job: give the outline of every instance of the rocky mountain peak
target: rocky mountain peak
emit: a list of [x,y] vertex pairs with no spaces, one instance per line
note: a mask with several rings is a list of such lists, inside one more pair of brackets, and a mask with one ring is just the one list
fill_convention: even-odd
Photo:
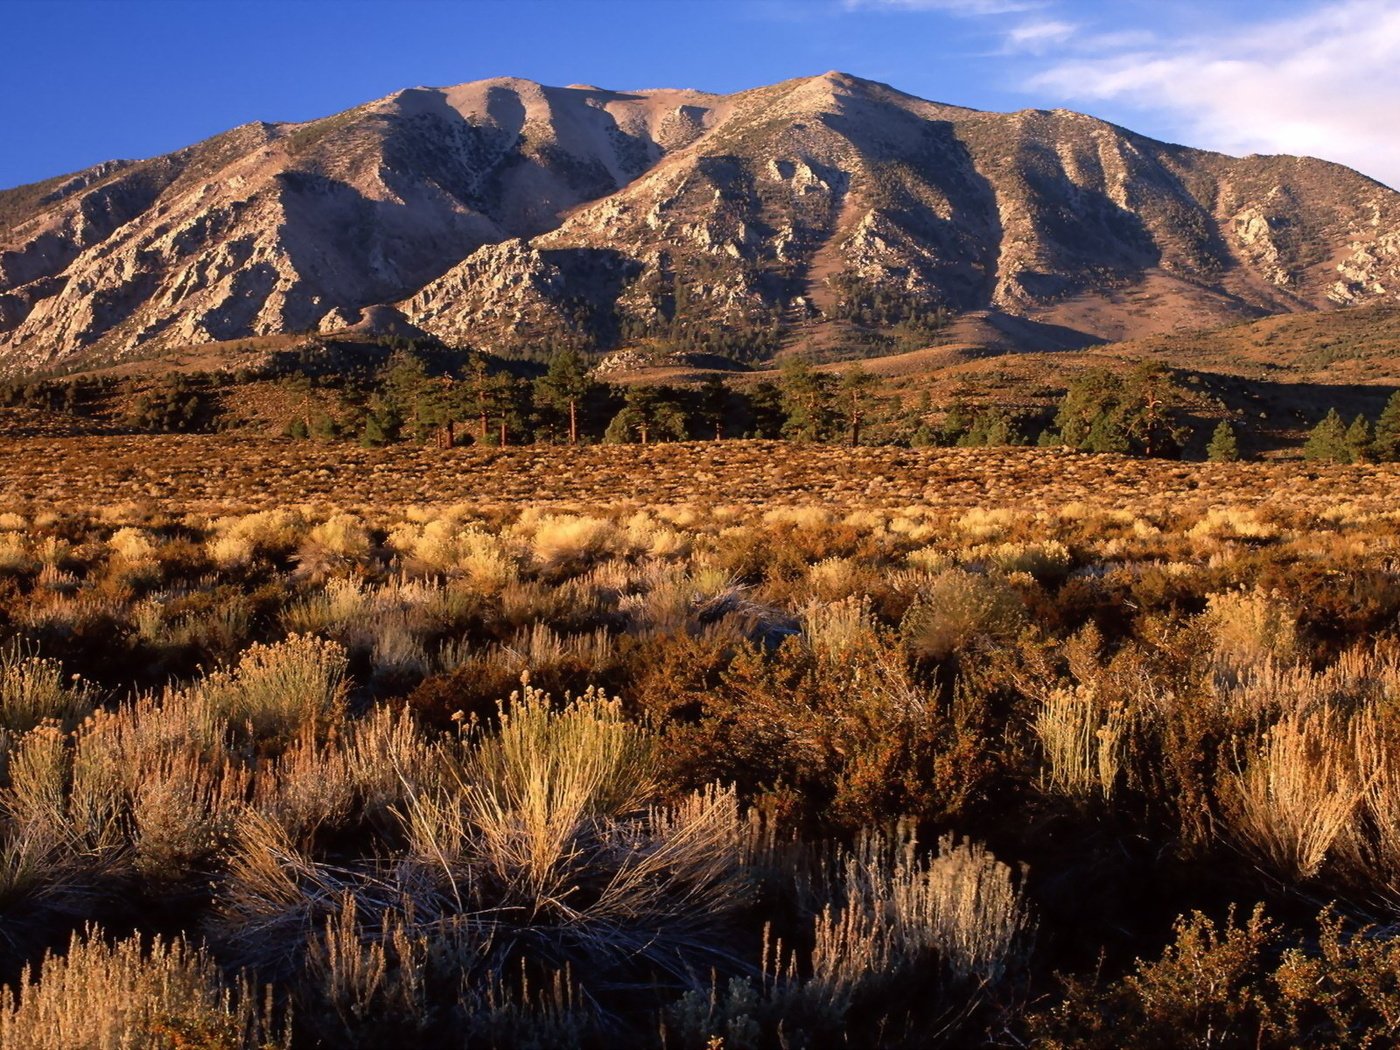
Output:
[[877,82],[833,71],[724,96],[683,89],[613,91],[589,85],[552,87],[509,76],[445,87],[412,87],[332,116],[299,124],[251,123],[161,158],[118,162],[0,194],[0,358],[12,368],[284,331],[384,322],[495,349],[524,349],[565,338],[599,351],[643,340],[756,357],[794,349],[879,353],[895,326],[916,336],[964,312],[1014,315],[1019,333],[1046,332],[1048,342],[1118,338],[1269,313],[1329,308],[1395,297],[1400,286],[1400,195],[1348,169],[1301,157],[1228,157],[1159,142],[1065,109],[988,113],[921,100]]

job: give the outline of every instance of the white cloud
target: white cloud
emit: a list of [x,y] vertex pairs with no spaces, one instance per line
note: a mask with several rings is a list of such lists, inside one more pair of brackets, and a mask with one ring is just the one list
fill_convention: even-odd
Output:
[[1027,85],[1041,95],[1048,91],[1076,104],[1115,100],[1146,111],[1166,111],[1191,139],[1189,144],[1238,153],[1256,152],[1309,154],[1344,163],[1400,188],[1400,0],[1332,0],[1302,16],[1241,27],[1227,36],[1162,40],[1106,56],[1099,49],[1062,60],[1033,76]]
[[1045,19],[1034,19],[1019,23],[1008,30],[1005,34],[1005,49],[1010,52],[1029,52],[1039,54],[1066,43],[1074,37],[1077,31],[1077,26],[1064,21]]

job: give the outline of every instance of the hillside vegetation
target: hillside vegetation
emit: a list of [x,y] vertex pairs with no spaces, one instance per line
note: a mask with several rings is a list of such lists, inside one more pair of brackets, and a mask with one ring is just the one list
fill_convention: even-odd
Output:
[[[104,368],[48,370],[0,383],[0,417],[12,435],[213,431],[376,445],[398,441],[501,445],[535,442],[637,442],[740,437],[900,446],[1054,444],[1064,439],[1058,422],[1064,405],[1111,374],[1144,392],[1148,377],[1175,437],[1152,453],[1204,459],[1210,434],[1224,422],[1234,431],[1244,455],[1297,456],[1308,432],[1333,410],[1346,421],[1377,425],[1400,382],[1400,310],[1379,304],[1326,314],[1291,315],[1222,328],[1051,353],[1001,351],[989,346],[945,346],[865,361],[811,363],[792,355],[779,366],[742,366],[716,355],[626,352],[597,357],[558,347],[543,361],[523,361],[422,341],[371,336],[273,336],[180,352],[161,352]],[[1133,442],[1088,444],[1070,443],[1096,451],[1133,451]]]

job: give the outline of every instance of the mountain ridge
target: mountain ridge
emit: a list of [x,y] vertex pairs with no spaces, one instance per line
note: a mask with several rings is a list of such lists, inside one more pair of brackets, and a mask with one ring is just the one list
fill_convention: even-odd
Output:
[[835,71],[723,95],[687,89],[556,88],[506,76],[442,88],[410,87],[330,116],[297,124],[248,123],[181,150],[142,161],[115,161],[0,193],[0,367],[30,367],[286,331],[382,327],[510,353],[571,342],[591,351],[653,341],[757,359],[784,353],[869,357],[895,349],[889,333],[932,342],[947,319],[982,311],[1098,341],[1395,298],[1400,284],[1400,193],[1338,164],[1283,155],[1236,158],[1160,141],[1065,109],[995,113],[923,100],[887,85]]

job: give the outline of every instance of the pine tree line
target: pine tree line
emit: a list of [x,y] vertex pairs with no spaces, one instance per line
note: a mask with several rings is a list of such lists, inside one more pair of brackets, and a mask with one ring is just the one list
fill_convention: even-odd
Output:
[[[1028,445],[1154,457],[1180,457],[1189,441],[1188,398],[1170,368],[1146,361],[1126,372],[1092,368],[1071,378],[1053,416],[994,407],[973,408],[960,401],[937,409],[926,392],[912,401],[890,393],[858,362],[839,372],[819,370],[795,358],[784,363],[777,378],[737,385],[714,373],[697,386],[638,385],[614,386],[597,380],[588,357],[570,346],[551,353],[546,371],[533,380],[499,359],[474,351],[446,358],[403,344],[382,365],[348,372],[282,374],[281,383],[296,404],[282,432],[297,439],[354,439],[370,447],[401,441],[506,445],[525,442],[576,443],[584,441],[638,442],[749,437],[826,443],[972,447]],[[160,431],[212,430],[238,424],[217,401],[217,377],[203,373],[166,376],[153,383],[97,376],[0,383],[0,405],[84,415],[107,415],[106,405],[126,398],[122,421],[136,429]],[[1318,463],[1400,462],[1400,394],[1397,390],[1374,421],[1360,413],[1348,423],[1334,407],[1312,428],[1301,450],[1305,459]],[[1204,450],[1208,461],[1226,462],[1244,458],[1241,430],[1224,419],[1216,425]],[[324,397],[324,387],[335,388],[336,399]]]
[[1334,406],[1311,431],[1303,449],[1304,458],[1314,463],[1400,462],[1400,390],[1390,397],[1373,426],[1364,414],[1358,414],[1348,425]]

